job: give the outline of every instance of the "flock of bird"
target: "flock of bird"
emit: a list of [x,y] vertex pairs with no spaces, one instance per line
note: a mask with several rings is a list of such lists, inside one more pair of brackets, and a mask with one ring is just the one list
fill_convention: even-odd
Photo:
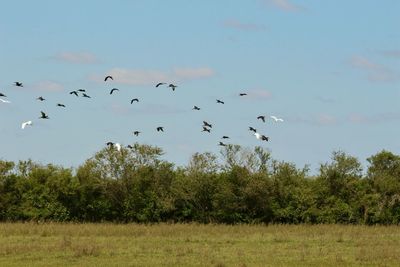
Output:
[[[264,134],[260,134],[255,128],[250,126],[248,130],[253,132],[254,136],[259,140],[268,142],[270,138]],[[68,93],[77,97],[81,96],[87,98],[92,98],[87,94],[85,89],[77,89]],[[155,85],[156,88],[165,85],[173,91],[175,91],[178,86],[171,83],[160,82]],[[211,133],[212,128],[212,124],[203,120],[202,131],[203,132]],[[105,144],[110,147],[115,147],[119,152],[122,147],[120,143],[108,142]],[[10,104],[12,102],[3,98],[8,98],[4,93],[0,92],[0,103]],[[30,120],[21,123],[21,129],[24,129],[28,126],[32,126],[33,122]],[[39,119],[47,119],[51,118],[43,111],[40,111],[40,115]],[[284,120],[273,115],[269,116],[274,122],[283,122]],[[267,121],[267,116],[261,115],[256,118],[264,123]],[[104,78],[104,82],[107,82],[109,80],[115,80],[112,76],[108,75]],[[159,125],[156,129],[157,132],[164,132],[164,127]],[[111,95],[120,90],[117,88],[112,88],[109,93]],[[23,82],[14,82],[14,85],[18,87],[23,87]],[[139,98],[134,98],[130,100],[130,104],[133,104],[135,102],[139,102]],[[217,104],[225,104],[225,102],[219,99],[215,99]],[[227,146],[227,143],[219,141],[218,146]],[[65,104],[57,103],[57,107],[66,108]],[[45,101],[46,99],[40,95],[37,99],[39,101]],[[142,132],[138,131],[134,131],[132,135],[138,136]],[[238,97],[246,97],[248,93],[240,93]],[[198,111],[202,109],[195,105],[192,110]],[[221,139],[225,140],[231,138],[225,134]],[[127,145],[128,148],[134,148],[130,145]]]

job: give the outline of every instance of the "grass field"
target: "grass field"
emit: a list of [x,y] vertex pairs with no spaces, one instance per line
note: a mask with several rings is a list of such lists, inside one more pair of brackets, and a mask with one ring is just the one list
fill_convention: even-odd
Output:
[[0,223],[0,266],[221,266],[392,266],[400,266],[400,228],[395,226],[376,226],[372,227],[362,226],[321,225],[314,226],[300,225],[273,225],[269,226],[255,225],[239,225],[235,226],[219,225],[173,224],[140,225],[134,224],[66,224],[48,223],[44,224],[26,223]]

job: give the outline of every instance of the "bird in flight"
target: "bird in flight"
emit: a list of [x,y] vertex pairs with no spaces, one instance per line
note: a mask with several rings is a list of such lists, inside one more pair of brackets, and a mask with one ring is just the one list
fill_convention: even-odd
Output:
[[68,93],[72,95],[73,94],[77,96],[78,98],[78,92],[76,91],[70,91],[72,92]]
[[160,131],[164,132],[164,131],[163,127],[157,127],[157,131],[159,132]]
[[222,136],[222,139],[229,139],[229,136]]
[[212,125],[205,121],[203,121],[203,126],[212,128]]
[[42,110],[41,112],[41,117],[38,118],[43,119],[49,119],[48,115],[44,112]]
[[2,93],[0,93],[0,97],[8,97]]
[[133,149],[133,146],[131,145],[127,145],[127,148],[132,149]]
[[32,126],[32,121],[25,121],[27,122],[23,122],[21,125],[21,129],[25,129],[25,127],[29,125],[30,126]]
[[116,143],[114,144],[118,152],[119,151],[121,150],[121,145],[118,143]]
[[156,87],[158,87],[167,83],[162,82],[158,82],[160,83],[157,83]]
[[136,136],[140,136],[138,135],[142,132],[138,131],[134,131],[133,134]]
[[139,99],[137,98],[135,98],[131,100],[130,103],[133,104],[133,102],[139,102]]
[[175,90],[178,86],[171,83],[171,84],[168,85],[168,87],[170,87],[174,92]]
[[226,146],[228,145],[222,142],[218,142],[220,143],[217,145],[222,146]]
[[83,93],[82,96],[88,98],[92,98],[90,96],[85,93]]
[[23,86],[22,82],[14,82],[14,85],[19,87],[23,87]]
[[195,107],[194,105],[193,110],[200,110],[200,108],[196,106]]
[[265,124],[265,116],[258,116],[257,119],[261,119]]
[[275,120],[275,122],[283,122],[284,120],[280,118],[278,118],[275,116],[270,116],[271,118]]
[[216,99],[217,103],[224,104],[224,102],[218,99],[217,100]]
[[65,107],[63,108],[67,107],[63,104],[59,103],[56,105],[59,107]]
[[240,93],[239,96],[247,96],[247,93]]
[[110,91],[110,95],[115,91],[119,91],[119,89],[118,88],[114,88]]
[[202,132],[206,132],[210,133],[210,129],[209,129],[204,126],[203,125],[203,129]]
[[37,100],[42,101],[46,100],[41,96],[37,98]]
[[79,89],[76,91],[82,92],[86,92],[86,90],[84,89]]
[[264,135],[262,135],[256,132],[256,133],[253,134],[255,135],[257,139],[264,141],[269,141],[269,137],[268,137]]
[[114,145],[114,143],[112,142],[107,142],[106,145],[110,147],[113,147]]
[[12,103],[10,101],[6,100],[0,98],[0,101],[3,103]]
[[109,79],[113,80],[113,77],[109,75],[105,77],[104,81],[107,81]]
[[254,132],[255,134],[257,131],[255,128],[251,127],[249,127],[249,130]]

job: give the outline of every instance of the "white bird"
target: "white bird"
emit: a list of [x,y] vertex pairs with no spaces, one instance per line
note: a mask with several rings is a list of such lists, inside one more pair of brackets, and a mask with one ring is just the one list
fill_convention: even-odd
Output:
[[255,135],[257,139],[264,141],[268,141],[269,139],[270,138],[264,135],[258,134],[260,133],[255,132],[254,135]]
[[0,101],[4,103],[12,103],[10,101],[6,100],[0,98]]
[[115,146],[118,151],[122,150],[121,149],[121,145],[119,143],[115,143]]
[[23,122],[21,125],[21,129],[24,129],[27,125],[32,126],[32,121],[25,121],[27,122]]
[[279,122],[281,122],[285,121],[284,120],[280,118],[278,118],[275,116],[271,116],[269,117],[275,120],[275,122],[281,121]]

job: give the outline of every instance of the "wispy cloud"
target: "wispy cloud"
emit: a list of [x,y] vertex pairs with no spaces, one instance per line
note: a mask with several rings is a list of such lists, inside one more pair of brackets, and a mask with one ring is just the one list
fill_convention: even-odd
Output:
[[321,102],[324,103],[330,104],[335,102],[335,99],[330,97],[321,96],[317,96],[316,99]]
[[264,31],[268,28],[265,25],[252,23],[244,23],[239,21],[235,19],[229,19],[231,20],[227,20],[223,21],[223,26],[229,28],[242,31]]
[[293,12],[297,12],[305,9],[304,8],[304,7],[292,3],[288,0],[261,0],[261,2],[267,5],[276,7],[284,11]]
[[389,58],[393,58],[400,59],[400,49],[396,50],[384,50],[380,51],[380,54],[384,56]]
[[40,91],[55,92],[63,91],[64,90],[64,86],[61,84],[53,81],[49,81],[47,80],[45,81],[41,81],[34,84],[33,83],[32,89]]
[[70,63],[79,64],[91,64],[98,63],[99,61],[97,57],[93,54],[89,52],[61,52],[53,57],[54,59]]
[[386,113],[382,113],[370,115],[365,115],[357,113],[353,113],[348,116],[348,120],[350,123],[359,124],[372,124],[390,122],[400,122],[400,113],[388,112]]
[[[115,82],[131,85],[149,85],[154,84],[158,82],[177,82],[181,81],[201,79],[211,77],[216,73],[213,70],[207,67],[201,67],[199,68],[176,68],[170,71],[146,70],[136,69],[114,68],[108,71],[107,70],[107,75],[113,76]],[[104,81],[104,76],[96,75],[90,75],[89,79],[93,81],[102,82]]]
[[376,63],[365,57],[361,56],[353,56],[350,60],[350,65],[353,67],[367,72],[367,79],[372,82],[395,82],[399,80],[400,78],[400,74],[395,72],[392,70],[382,65]]
[[335,116],[328,114],[321,113],[321,114],[312,115],[307,117],[301,116],[296,116],[292,117],[288,116],[286,120],[286,121],[290,122],[294,122],[312,125],[317,126],[326,126],[335,125],[339,122]]
[[270,100],[273,96],[271,92],[267,90],[261,89],[256,89],[252,90],[246,91],[247,95],[245,98],[245,99],[256,100],[262,100],[260,101]]

